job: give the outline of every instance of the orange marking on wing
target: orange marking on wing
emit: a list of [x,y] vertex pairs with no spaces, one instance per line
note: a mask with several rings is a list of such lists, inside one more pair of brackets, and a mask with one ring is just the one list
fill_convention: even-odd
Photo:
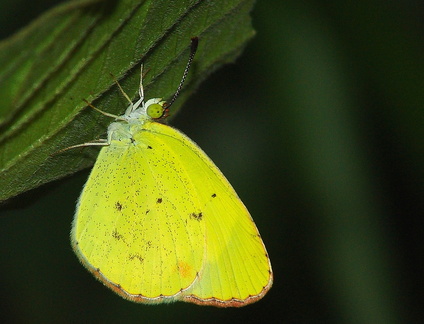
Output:
[[193,272],[193,267],[188,264],[188,263],[181,261],[179,261],[177,267],[178,271],[183,278],[187,278],[191,276],[192,276]]

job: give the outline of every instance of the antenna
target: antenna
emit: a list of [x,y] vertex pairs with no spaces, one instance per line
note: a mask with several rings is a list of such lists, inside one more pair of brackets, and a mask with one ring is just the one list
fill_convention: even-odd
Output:
[[191,40],[190,55],[186,66],[181,80],[179,85],[177,89],[169,103],[166,103],[164,107],[167,111],[168,110],[170,106],[174,103],[181,91],[184,83],[186,79],[187,75],[197,49],[198,45],[198,37],[196,36],[197,37],[192,37]]

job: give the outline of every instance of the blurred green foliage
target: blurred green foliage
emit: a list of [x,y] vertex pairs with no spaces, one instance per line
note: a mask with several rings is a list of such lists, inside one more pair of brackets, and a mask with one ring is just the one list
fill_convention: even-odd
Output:
[[[71,178],[45,186],[19,197],[1,209],[0,228],[1,320],[11,322],[107,322],[130,321],[157,322],[250,323],[256,322],[283,323],[413,323],[423,318],[422,303],[423,297],[424,195],[424,80],[423,5],[411,1],[387,2],[374,0],[349,2],[327,1],[269,1],[258,1],[252,14],[257,34],[236,64],[224,67],[204,83],[171,123],[186,133],[206,151],[226,175],[250,210],[267,246],[275,272],[275,284],[266,297],[256,304],[240,309],[217,309],[180,303],[164,306],[147,306],[134,304],[117,297],[97,282],[80,266],[69,245],[68,236],[76,200],[88,173],[83,172]],[[26,12],[26,1],[22,1],[22,7],[7,11],[2,8],[1,25],[24,23],[31,15]]]

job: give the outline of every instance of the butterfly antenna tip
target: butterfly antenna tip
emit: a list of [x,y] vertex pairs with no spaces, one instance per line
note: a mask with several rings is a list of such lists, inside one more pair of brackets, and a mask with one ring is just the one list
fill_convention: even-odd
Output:
[[196,37],[192,37],[191,40],[190,55],[182,77],[179,85],[171,100],[167,103],[165,108],[168,110],[170,106],[174,103],[181,91],[184,83],[185,81],[192,62],[198,47],[198,43],[199,41],[197,35]]

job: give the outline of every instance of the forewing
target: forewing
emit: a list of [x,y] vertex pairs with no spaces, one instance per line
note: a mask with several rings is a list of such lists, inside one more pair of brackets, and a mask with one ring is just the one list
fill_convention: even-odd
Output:
[[162,124],[152,123],[149,130],[152,134],[144,136],[157,138],[157,146],[151,149],[168,152],[164,159],[170,161],[166,156],[171,156],[175,159],[169,167],[174,163],[178,164],[178,172],[185,182],[189,182],[187,193],[190,195],[184,198],[191,200],[195,207],[188,210],[200,209],[193,217],[205,227],[205,240],[199,239],[198,244],[204,244],[206,256],[202,261],[202,267],[197,281],[178,298],[195,303],[226,307],[234,307],[243,306],[262,298],[271,286],[273,277],[270,262],[264,245],[255,224],[246,208],[230,184],[215,165],[195,143],[179,131]]

